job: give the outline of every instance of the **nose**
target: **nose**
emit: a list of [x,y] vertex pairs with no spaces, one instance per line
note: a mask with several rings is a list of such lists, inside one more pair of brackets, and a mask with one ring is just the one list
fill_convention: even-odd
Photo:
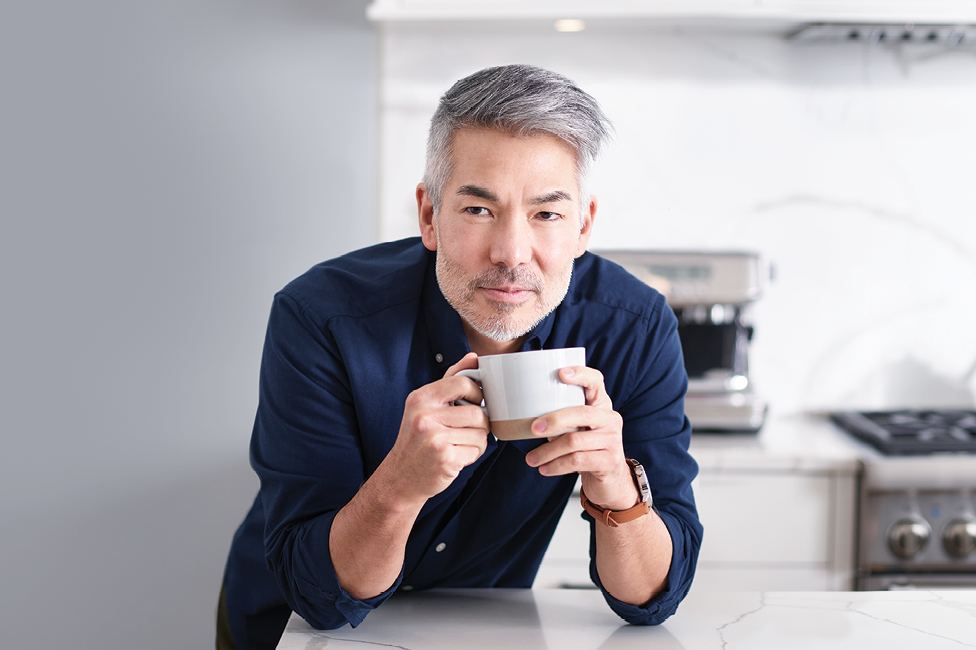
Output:
[[515,217],[506,216],[496,220],[492,226],[489,256],[491,263],[509,268],[515,268],[520,265],[529,263],[532,257],[531,230],[526,221]]

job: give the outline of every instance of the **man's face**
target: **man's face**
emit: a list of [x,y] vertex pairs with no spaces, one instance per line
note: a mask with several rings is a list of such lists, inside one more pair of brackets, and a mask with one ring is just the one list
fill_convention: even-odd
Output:
[[437,251],[437,280],[446,298],[462,317],[472,348],[480,341],[511,342],[523,336],[562,302],[569,285],[574,259],[585,251],[596,210],[595,200],[589,202],[589,211],[580,220],[575,151],[566,142],[545,133],[520,139],[492,129],[464,129],[455,133],[452,148],[454,172],[443,189],[443,200],[436,220],[433,216],[433,207],[422,183],[417,192],[422,237],[426,248]]

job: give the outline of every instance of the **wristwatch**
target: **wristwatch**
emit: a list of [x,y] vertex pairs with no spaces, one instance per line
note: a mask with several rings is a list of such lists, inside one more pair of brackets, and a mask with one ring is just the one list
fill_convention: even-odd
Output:
[[628,464],[630,465],[633,478],[636,486],[640,495],[641,501],[647,504],[649,508],[653,505],[651,492],[646,473],[642,465],[636,459],[627,459]]
[[649,513],[652,502],[651,492],[644,468],[637,460],[627,459],[635,485],[640,495],[640,503],[626,510],[618,511],[607,510],[590,502],[581,487],[580,493],[581,503],[584,510],[590,514],[596,520],[610,527],[616,527],[621,524],[629,522]]

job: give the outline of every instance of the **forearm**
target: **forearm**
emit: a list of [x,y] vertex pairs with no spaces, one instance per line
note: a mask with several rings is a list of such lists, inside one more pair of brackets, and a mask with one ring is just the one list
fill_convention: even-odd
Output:
[[596,564],[601,583],[614,598],[626,603],[641,606],[667,587],[667,581],[672,555],[672,541],[667,526],[652,509],[650,514],[612,528],[596,521]]
[[[652,508],[648,513],[635,519],[611,526],[599,521],[595,521],[596,566],[600,581],[610,595],[622,602],[638,606],[642,606],[666,588],[673,549],[669,529]],[[628,462],[614,463],[613,469],[602,475],[592,474],[583,475],[582,488],[588,500],[604,510],[625,511],[639,504],[641,496]]]
[[339,584],[352,597],[363,600],[377,596],[391,587],[398,577],[402,567],[409,533],[425,501],[398,500],[390,491],[379,470],[360,489],[352,500],[336,515],[330,533],[329,548]]

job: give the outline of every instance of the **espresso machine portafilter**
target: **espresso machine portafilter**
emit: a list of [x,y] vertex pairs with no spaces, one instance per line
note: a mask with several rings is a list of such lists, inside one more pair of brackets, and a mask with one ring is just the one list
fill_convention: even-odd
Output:
[[678,326],[689,383],[685,401],[685,411],[695,432],[755,433],[762,427],[768,408],[767,403],[755,392],[749,373],[749,346],[754,331],[749,312],[750,305],[760,297],[768,271],[759,254],[748,252],[608,251],[594,251],[599,255],[619,264],[638,278],[663,293],[678,319]]

